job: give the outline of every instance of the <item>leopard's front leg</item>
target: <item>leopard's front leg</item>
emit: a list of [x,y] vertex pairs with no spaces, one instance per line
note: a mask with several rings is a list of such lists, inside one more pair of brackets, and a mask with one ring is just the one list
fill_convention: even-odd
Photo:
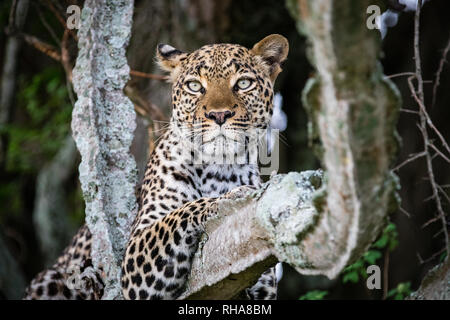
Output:
[[189,203],[165,216],[147,228],[135,231],[128,244],[122,266],[122,288],[125,299],[175,299],[183,293],[186,280],[191,268],[192,259],[197,249],[203,228],[203,224],[210,218],[217,214],[217,198],[203,198]]

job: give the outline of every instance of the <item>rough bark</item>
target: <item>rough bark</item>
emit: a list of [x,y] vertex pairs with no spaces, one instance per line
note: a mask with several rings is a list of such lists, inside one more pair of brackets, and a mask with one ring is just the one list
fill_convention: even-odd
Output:
[[50,265],[61,253],[64,248],[69,242],[75,231],[69,220],[65,196],[65,190],[64,185],[67,181],[72,173],[77,160],[77,150],[71,134],[65,140],[63,145],[51,162],[40,171],[37,178],[33,217],[33,221],[40,244],[41,250],[44,255],[46,265]]
[[193,262],[191,274],[187,285],[187,289],[181,298],[198,299],[229,299],[234,297],[242,290],[252,285],[267,268],[274,265],[277,260],[286,262],[297,268],[306,267],[308,263],[302,253],[302,240],[307,231],[315,224],[318,214],[314,207],[314,194],[322,185],[323,172],[319,171],[307,171],[300,173],[292,172],[286,175],[276,175],[259,190],[245,194],[236,192],[233,199],[221,200],[218,218],[207,223],[204,236]]
[[125,51],[129,41],[131,31],[133,8],[133,1],[127,0],[114,1],[100,0],[86,0],[81,15],[81,27],[78,33],[79,41],[79,52],[73,75],[74,88],[78,98],[73,111],[72,129],[74,138],[81,154],[82,160],[79,168],[81,185],[86,205],[86,222],[93,236],[92,258],[95,267],[103,269],[106,285],[104,299],[116,299],[122,296],[120,286],[120,265],[129,235],[131,224],[137,211],[137,205],[134,191],[137,181],[137,173],[135,161],[130,152],[136,117],[132,102],[123,93],[123,89],[129,78],[129,68],[125,55]]
[[328,174],[327,193],[323,198],[324,206],[318,210],[322,213],[314,232],[307,235],[303,243],[310,262],[316,268],[301,270],[304,274],[323,274],[334,278],[345,266],[363,253],[378,234],[383,226],[387,214],[397,204],[396,197],[397,180],[389,170],[396,153],[398,141],[396,140],[395,129],[400,102],[399,93],[393,84],[384,78],[378,58],[380,53],[380,38],[377,30],[369,30],[366,26],[366,8],[374,2],[370,0],[354,1],[298,0],[296,9],[299,28],[307,37],[310,43],[310,59],[317,71],[317,77],[309,82],[304,91],[304,101],[312,116],[311,120],[320,138],[322,147],[321,160]]
[[411,300],[450,300],[450,259],[447,258],[444,262],[436,266],[431,270],[428,273],[422,281],[420,288],[415,292],[410,295],[411,296],[406,299]]
[[[208,239],[200,248],[195,258],[185,298],[231,298],[246,284],[257,279],[259,270],[267,264],[273,263],[273,257],[290,264],[299,272],[306,275],[324,275],[333,279],[348,265],[364,253],[382,229],[388,214],[397,204],[396,191],[398,182],[389,169],[397,147],[395,128],[400,99],[396,89],[383,75],[378,59],[380,44],[378,31],[366,29],[366,8],[373,2],[368,0],[358,1],[301,0],[287,2],[298,23],[299,30],[307,36],[310,44],[310,59],[317,71],[317,76],[308,83],[304,90],[304,102],[311,115],[312,134],[321,139],[320,154],[323,166],[327,173],[323,188],[313,193],[314,189],[305,191],[302,176],[294,173],[272,179],[258,195],[235,201],[226,201],[220,212],[219,225],[214,221],[207,226]],[[249,271],[250,266],[258,270],[254,272]]]

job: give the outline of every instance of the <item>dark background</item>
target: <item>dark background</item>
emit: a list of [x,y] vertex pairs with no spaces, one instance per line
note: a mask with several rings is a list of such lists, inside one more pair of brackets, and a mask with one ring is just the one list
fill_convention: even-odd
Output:
[[[154,62],[156,43],[168,43],[182,50],[189,51],[207,43],[224,42],[238,43],[249,47],[271,33],[279,33],[288,38],[290,43],[290,53],[276,84],[276,90],[284,97],[283,110],[288,114],[288,129],[283,133],[286,143],[281,146],[281,173],[319,168],[320,164],[308,146],[307,127],[308,119],[301,103],[301,91],[306,81],[314,72],[305,55],[305,38],[300,36],[287,9],[284,1],[190,0],[184,1],[168,0],[136,0],[133,31],[128,53],[129,64],[132,69],[148,73],[159,73]],[[19,53],[16,75],[15,101],[7,124],[0,131],[4,143],[0,166],[0,233],[27,281],[54,259],[39,244],[38,230],[33,221],[38,174],[55,158],[70,130],[70,119],[72,107],[64,69],[61,64],[24,42]],[[424,160],[420,159],[401,168],[400,172],[402,208],[410,214],[399,211],[390,216],[398,231],[398,247],[389,254],[389,266],[387,270],[383,267],[387,252],[377,262],[388,276],[390,290],[401,283],[410,283],[412,290],[417,289],[425,273],[442,259],[441,255],[428,259],[441,250],[444,244],[441,224],[437,222],[423,228],[423,224],[436,215],[434,202],[427,200],[431,193]],[[431,107],[433,82],[443,50],[450,38],[450,2],[446,0],[431,0],[423,7],[421,27],[421,54],[427,106],[433,122],[446,139],[450,142],[450,71],[447,63],[444,68],[435,106]],[[326,299],[380,299],[383,295],[382,290],[367,290],[363,278],[355,283],[344,282],[342,277],[331,281],[321,277],[303,277],[285,265],[285,274],[280,286],[280,299],[297,299],[310,290],[327,290]],[[383,52],[380,58],[386,75],[414,71],[413,46],[414,12],[401,14],[397,27],[390,28],[383,42]],[[46,1],[31,1],[23,33],[32,35],[60,50],[57,39],[62,39],[64,28]],[[62,191],[66,207],[57,218],[66,221],[68,226],[65,236],[54,239],[62,249],[84,219],[84,207],[78,180],[77,160]],[[416,114],[401,112],[398,124],[398,131],[402,141],[398,156],[397,164],[405,160],[409,155],[424,150]],[[143,98],[159,107],[165,114],[169,114],[169,85],[161,81],[132,77],[130,83]],[[145,165],[149,142],[148,129],[158,127],[144,116],[139,118],[133,149],[141,174]],[[437,156],[433,161],[437,182],[442,185],[450,184],[450,165]],[[393,78],[401,93],[404,109],[417,110],[404,77]],[[0,5],[0,25],[2,31],[7,27],[11,1],[2,1]],[[53,6],[63,17],[68,4],[82,5],[82,1],[56,1]],[[7,36],[4,31],[0,36],[0,50],[2,66],[6,64],[4,52]],[[73,66],[76,56],[76,42],[72,37],[68,45]],[[449,212],[449,203],[443,195],[444,211]]]

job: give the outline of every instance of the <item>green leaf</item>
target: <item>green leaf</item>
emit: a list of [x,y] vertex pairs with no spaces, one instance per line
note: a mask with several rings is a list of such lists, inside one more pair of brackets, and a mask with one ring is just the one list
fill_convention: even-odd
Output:
[[6,162],[6,167],[9,172],[29,173],[38,171],[42,165],[52,158],[61,146],[65,138],[70,131],[70,123],[72,106],[69,102],[66,85],[65,76],[62,68],[48,67],[31,78],[24,76],[19,77],[17,99],[17,108],[23,116],[12,125],[2,129],[3,133],[8,136],[9,141]]
[[328,293],[328,291],[313,290],[308,292],[304,295],[299,298],[299,300],[323,300],[324,298]]
[[373,245],[373,247],[381,249],[386,247],[387,244],[389,239],[387,235],[382,235]]
[[388,233],[395,232],[395,233],[397,232],[396,227],[397,226],[393,223],[392,222],[388,223],[388,224],[385,229],[384,232]]
[[410,291],[410,282],[405,282],[407,283],[400,283],[397,287],[399,292],[405,293],[409,293]]
[[368,250],[364,255],[364,259],[371,265],[375,264],[378,259],[382,257],[382,253],[380,251],[374,250]]
[[354,271],[348,273],[343,276],[343,283],[351,282],[353,283],[357,283],[359,279],[359,277],[358,272]]
[[392,297],[395,293],[396,295],[397,289],[398,288],[395,288],[390,290],[389,289],[387,296],[388,297]]
[[411,290],[410,286],[411,286],[410,282],[407,282],[403,283],[399,283],[396,288],[390,289],[387,295],[388,298],[391,297],[396,300],[403,300],[403,299],[411,294]]

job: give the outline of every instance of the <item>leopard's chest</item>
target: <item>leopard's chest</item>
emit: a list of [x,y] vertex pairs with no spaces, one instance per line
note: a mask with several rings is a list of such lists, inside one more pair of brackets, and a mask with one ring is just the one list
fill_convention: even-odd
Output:
[[196,169],[196,183],[200,192],[202,197],[217,197],[226,193],[239,186],[245,185],[260,186],[261,182],[258,169],[256,166],[248,165],[211,165],[209,166],[205,166]]

